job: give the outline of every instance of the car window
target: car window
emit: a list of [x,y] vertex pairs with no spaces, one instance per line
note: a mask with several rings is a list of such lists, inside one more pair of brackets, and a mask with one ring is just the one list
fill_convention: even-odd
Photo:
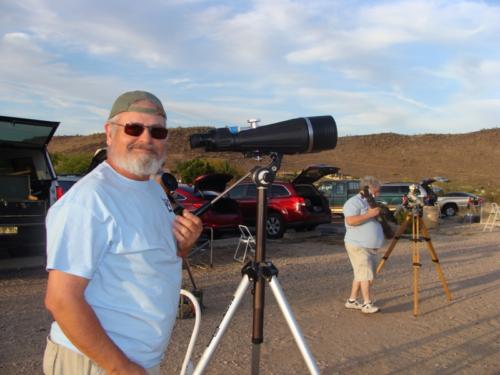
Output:
[[304,185],[294,185],[296,192],[299,196],[306,197],[318,196],[317,195],[318,193],[315,187],[312,185],[306,184],[308,185],[302,184]]
[[347,183],[347,186],[348,194],[355,194],[359,192],[360,188],[359,182],[357,181],[351,181]]
[[172,196],[176,201],[180,202],[186,200],[186,197],[178,192],[177,191],[173,191],[175,192],[172,192]]
[[252,184],[249,184],[247,190],[246,194],[246,198],[255,198],[257,196],[256,189],[256,185]]
[[228,194],[230,198],[235,199],[239,199],[244,198],[246,189],[248,185],[238,185],[232,189]]
[[465,193],[455,192],[452,192],[444,194],[444,196],[451,197],[468,197],[469,195]]
[[271,190],[271,197],[286,197],[290,195],[289,191],[282,185],[272,185]]
[[345,185],[341,183],[335,185],[334,194],[337,195],[344,195],[345,193]]
[[318,186],[318,190],[326,196],[331,196],[332,194],[333,185],[330,183],[322,183]]
[[[381,186],[380,191],[381,194],[398,194],[405,193],[404,188],[405,187],[395,186]],[[406,194],[408,191],[408,189],[406,189]]]

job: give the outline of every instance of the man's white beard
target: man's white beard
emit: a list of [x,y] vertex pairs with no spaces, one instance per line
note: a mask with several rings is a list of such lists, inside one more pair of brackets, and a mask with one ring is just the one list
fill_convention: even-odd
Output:
[[159,171],[163,164],[166,158],[166,154],[160,158],[156,158],[153,154],[144,154],[142,153],[134,155],[130,152],[123,158],[114,156],[113,161],[117,166],[136,176],[149,176],[155,174]]

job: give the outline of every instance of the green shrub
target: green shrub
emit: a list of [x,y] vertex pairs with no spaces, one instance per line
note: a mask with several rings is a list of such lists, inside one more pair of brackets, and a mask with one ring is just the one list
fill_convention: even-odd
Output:
[[225,173],[233,175],[236,179],[243,175],[238,169],[232,166],[227,160],[221,159],[206,160],[199,158],[196,158],[176,163],[173,173],[184,183],[192,183],[197,176],[213,173]]
[[79,175],[84,174],[87,170],[90,164],[92,158],[92,154],[81,153],[69,155],[65,155],[60,153],[55,153],[50,156],[57,174],[72,174]]

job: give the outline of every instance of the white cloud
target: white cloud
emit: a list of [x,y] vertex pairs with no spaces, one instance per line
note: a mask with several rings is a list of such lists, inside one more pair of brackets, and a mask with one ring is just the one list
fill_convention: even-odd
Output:
[[435,126],[434,131],[494,124],[500,115],[498,104],[500,81],[500,56],[497,39],[500,34],[500,6],[493,2],[439,0],[362,2],[317,0],[308,2],[287,0],[271,1],[258,0],[248,2],[179,0],[166,2],[157,0],[149,7],[132,3],[118,7],[113,3],[91,0],[84,2],[70,2],[59,0],[3,0],[0,7],[0,111],[11,108],[30,108],[32,114],[54,114],[65,118],[69,129],[92,132],[88,123],[103,118],[114,97],[122,91],[138,88],[149,89],[168,99],[173,112],[172,120],[221,124],[244,120],[248,117],[268,118],[267,123],[302,115],[330,113],[339,118],[340,132],[394,131],[411,132],[418,128]]

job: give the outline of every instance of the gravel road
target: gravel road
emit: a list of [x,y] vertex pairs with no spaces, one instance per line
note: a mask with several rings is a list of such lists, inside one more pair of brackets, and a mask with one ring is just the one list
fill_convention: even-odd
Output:
[[[323,374],[465,374],[498,374],[500,361],[500,230],[484,233],[480,224],[463,224],[457,219],[444,221],[438,230],[431,232],[432,241],[439,256],[453,299],[448,303],[426,248],[421,245],[420,296],[420,315],[413,317],[412,272],[410,241],[400,240],[374,285],[376,302],[383,310],[367,317],[358,311],[346,310],[343,305],[348,294],[352,278],[350,266],[343,245],[342,236],[331,230],[298,233],[288,232],[282,240],[267,241],[268,258],[279,268],[279,280],[306,340]],[[46,272],[40,267],[30,269],[0,272],[0,329],[3,345],[0,355],[0,375],[41,374],[41,361],[51,318],[42,305],[46,282]],[[214,245],[215,261],[214,269],[207,267],[208,253],[203,253],[192,260],[194,276],[199,287],[203,289],[206,308],[202,315],[202,327],[195,351],[194,362],[198,360],[221,319],[241,278],[240,274],[241,264],[231,260],[238,238],[217,240]],[[266,288],[264,342],[261,346],[261,374],[307,374],[306,367],[270,290]],[[251,332],[252,310],[251,296],[248,292],[207,369],[206,374],[230,374],[249,373],[252,355]],[[166,357],[162,364],[162,374],[178,374],[194,320],[182,319],[177,322]],[[191,287],[186,273],[184,286]]]

